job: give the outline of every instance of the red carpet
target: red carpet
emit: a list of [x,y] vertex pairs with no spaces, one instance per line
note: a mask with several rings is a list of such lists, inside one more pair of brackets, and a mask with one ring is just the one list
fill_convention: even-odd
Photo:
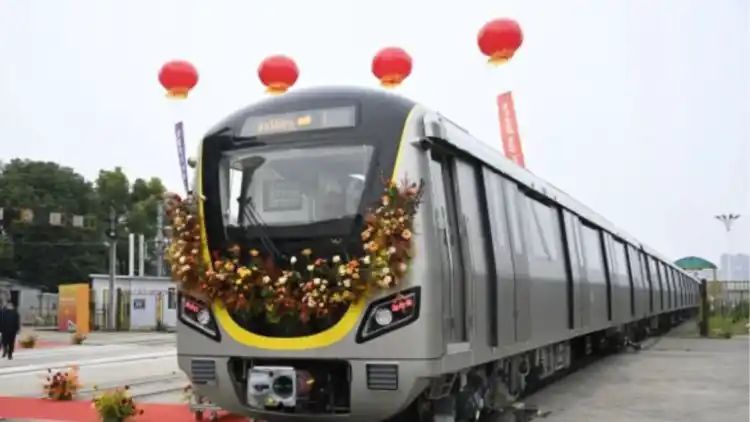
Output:
[[[54,401],[42,399],[22,397],[0,397],[0,418],[43,419],[57,421],[86,422],[95,422],[100,421],[90,401]],[[145,403],[139,406],[145,410],[144,414],[130,419],[137,422],[194,421],[194,417],[186,404],[167,404]],[[231,422],[248,421],[248,418],[220,413],[220,422]],[[204,420],[209,420],[207,412],[204,416]]]

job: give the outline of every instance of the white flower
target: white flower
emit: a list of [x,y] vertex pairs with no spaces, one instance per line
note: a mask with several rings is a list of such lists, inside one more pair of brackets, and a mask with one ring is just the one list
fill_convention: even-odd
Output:
[[266,284],[270,283],[271,279],[270,277],[266,275],[267,276],[263,276],[262,280],[264,284]]
[[298,261],[297,260],[296,256],[292,256],[290,259],[290,263],[293,264],[294,264]]
[[347,270],[346,266],[340,264],[338,273],[343,276],[345,273],[346,275],[346,270]]
[[281,284],[285,284],[287,281],[287,277],[285,276],[283,276],[279,278],[278,281]]
[[306,267],[308,271],[312,272],[314,269],[314,265],[311,264]]
[[321,279],[319,278],[314,278],[313,281],[314,285],[320,285],[321,281]]
[[382,270],[382,274],[386,275],[390,273],[390,268],[388,267],[384,267]]
[[347,279],[343,280],[343,285],[347,288],[349,288],[351,286],[351,282],[350,279]]
[[342,260],[341,259],[339,255],[334,255],[336,256],[333,256],[332,260],[334,263],[338,263]]
[[388,254],[392,254],[396,253],[396,248],[394,246],[390,246],[388,250]]
[[364,264],[369,265],[370,263],[370,258],[368,254],[367,256],[365,256],[362,260]]

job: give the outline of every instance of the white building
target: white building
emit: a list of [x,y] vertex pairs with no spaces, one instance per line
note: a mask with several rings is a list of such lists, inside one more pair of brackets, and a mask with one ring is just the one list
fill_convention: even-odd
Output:
[[[116,300],[120,305],[119,311],[120,329],[127,330],[141,330],[172,329],[176,326],[177,286],[169,277],[145,276],[131,276],[117,275],[115,282]],[[94,303],[92,320],[95,326],[101,328],[106,327],[106,318],[109,299],[109,274],[91,274],[91,299]]]
[[58,295],[54,293],[45,293],[39,288],[10,279],[0,279],[0,307],[6,303],[13,303],[14,307],[18,310],[23,325],[45,325],[52,326],[56,325],[57,313],[57,299]]

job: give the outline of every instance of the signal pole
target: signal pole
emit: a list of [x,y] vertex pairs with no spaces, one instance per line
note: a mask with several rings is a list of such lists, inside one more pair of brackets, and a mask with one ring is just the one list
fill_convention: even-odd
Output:
[[157,276],[163,276],[164,270],[164,240],[163,213],[164,213],[163,206],[163,202],[159,201],[157,208],[157,227],[155,243],[156,243],[157,267]]
[[113,331],[116,327],[115,321],[116,317],[115,294],[115,286],[117,251],[117,244],[116,240],[117,236],[117,215],[114,206],[110,206],[109,221],[109,227],[106,233],[109,240],[110,263],[109,274],[109,305],[107,322],[107,328]]

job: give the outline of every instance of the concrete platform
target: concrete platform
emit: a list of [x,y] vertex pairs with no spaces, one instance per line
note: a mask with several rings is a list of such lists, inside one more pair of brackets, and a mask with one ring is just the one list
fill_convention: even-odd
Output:
[[545,417],[534,420],[549,422],[574,422],[593,421],[626,422],[702,421],[747,422],[750,418],[750,397],[748,336],[737,336],[731,339],[705,339],[684,337],[679,329],[669,335],[644,342],[644,349],[638,352],[627,352],[605,358],[545,388],[524,400],[527,405],[538,406],[542,412],[551,412]]

